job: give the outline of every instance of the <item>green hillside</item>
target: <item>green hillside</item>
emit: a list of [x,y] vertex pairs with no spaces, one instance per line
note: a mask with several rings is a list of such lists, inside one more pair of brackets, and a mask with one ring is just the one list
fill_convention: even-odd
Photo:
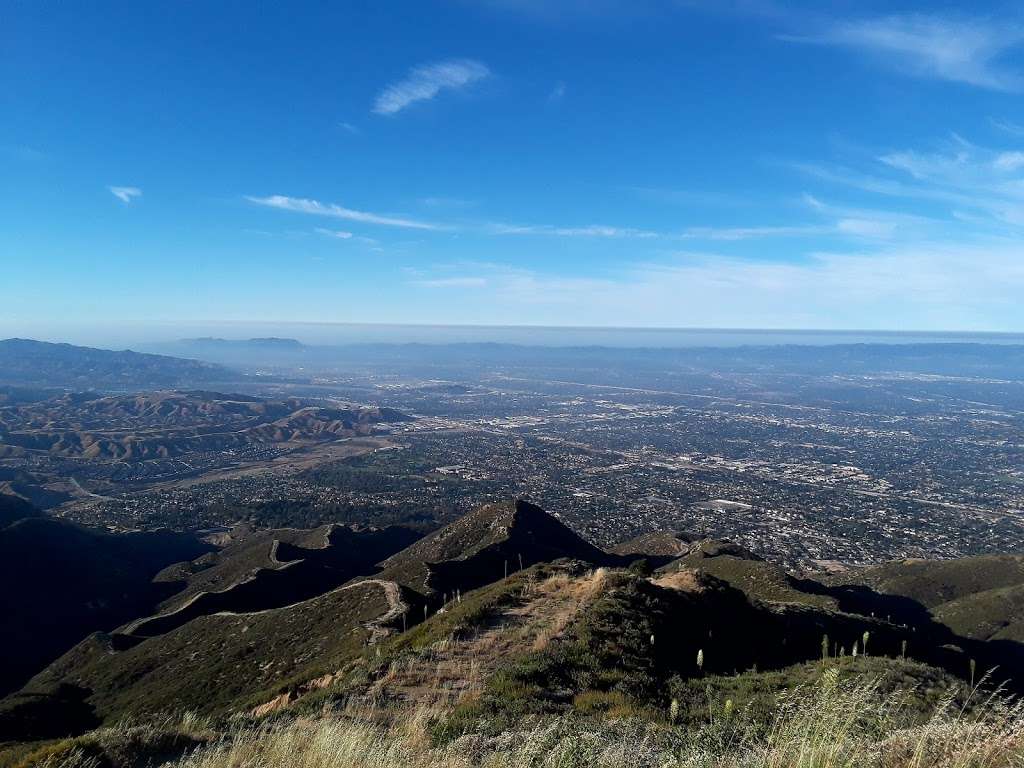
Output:
[[[600,730],[623,720],[644,722],[670,740],[678,728],[705,733],[723,711],[744,734],[759,734],[788,708],[796,692],[830,686],[828,696],[860,697],[861,706],[886,706],[899,699],[884,728],[918,730],[947,705],[974,712],[970,681],[996,666],[1014,691],[1021,665],[1019,558],[1003,557],[944,563],[897,563],[820,579],[794,575],[729,542],[686,539],[673,534],[644,537],[611,554],[590,545],[536,505],[513,501],[485,506],[393,554],[384,551],[376,568],[313,597],[302,596],[304,581],[293,584],[297,601],[254,610],[248,603],[170,624],[152,621],[135,635],[95,633],[34,677],[23,689],[0,702],[0,738],[15,742],[8,754],[21,755],[55,738],[83,734],[60,749],[89,744],[118,766],[96,739],[127,716],[155,722],[169,713],[195,712],[206,718],[204,735],[160,732],[174,743],[204,744],[216,734],[251,724],[275,729],[351,712],[384,729],[380,738],[403,739],[396,731],[414,719],[433,750],[468,738],[500,739],[525,724],[588,722]],[[236,590],[255,589],[267,573],[282,579],[363,547],[380,533],[328,527],[309,531],[236,531],[222,551],[165,569],[159,580],[178,583],[182,593],[164,603],[165,610],[235,597]]]

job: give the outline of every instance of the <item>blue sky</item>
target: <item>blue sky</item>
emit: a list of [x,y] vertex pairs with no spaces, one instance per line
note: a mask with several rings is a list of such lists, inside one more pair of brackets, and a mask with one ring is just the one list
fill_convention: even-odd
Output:
[[355,322],[1024,331],[1024,14],[1010,4],[804,3],[514,0],[386,3],[21,3],[0,4],[0,253],[3,286],[0,333],[56,338],[82,328],[212,326],[221,323]]

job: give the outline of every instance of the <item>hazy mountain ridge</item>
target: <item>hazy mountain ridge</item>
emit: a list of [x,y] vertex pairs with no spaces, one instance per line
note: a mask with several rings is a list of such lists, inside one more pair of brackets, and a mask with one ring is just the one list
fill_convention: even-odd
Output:
[[1019,378],[1024,377],[1024,345],[977,342],[954,342],[902,343],[896,338],[892,343],[834,343],[825,345],[773,344],[720,347],[707,346],[619,347],[599,345],[539,345],[487,342],[427,343],[423,342],[391,343],[370,342],[336,345],[260,344],[255,341],[187,340],[151,347],[155,350],[247,368],[300,362],[305,366],[388,365],[454,366],[500,364],[531,365],[569,369],[596,366],[607,370],[609,362],[647,368],[663,366],[684,371],[715,370],[735,372],[818,373],[827,370],[836,375],[876,374],[880,371],[909,374]]
[[137,352],[129,350],[117,351],[23,339],[0,339],[0,383],[22,387],[46,387],[64,389],[112,389],[186,386],[206,382],[239,380],[240,374],[212,363]]

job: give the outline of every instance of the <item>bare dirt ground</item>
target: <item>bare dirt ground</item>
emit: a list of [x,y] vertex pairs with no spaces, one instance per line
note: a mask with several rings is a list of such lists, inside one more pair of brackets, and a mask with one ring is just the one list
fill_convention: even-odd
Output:
[[591,574],[575,579],[561,573],[530,587],[525,603],[503,609],[472,636],[461,639],[451,638],[436,644],[426,651],[411,655],[394,663],[369,689],[368,698],[379,703],[388,703],[410,708],[447,706],[478,694],[487,678],[511,659],[541,649],[563,632],[584,605],[599,593],[605,581],[605,572],[600,569]]

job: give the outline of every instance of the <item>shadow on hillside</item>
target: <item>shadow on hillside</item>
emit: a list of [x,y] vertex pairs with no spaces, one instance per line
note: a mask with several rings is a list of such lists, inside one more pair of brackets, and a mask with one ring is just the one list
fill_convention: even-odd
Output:
[[76,735],[97,727],[102,723],[87,700],[90,692],[83,688],[68,684],[61,684],[53,690],[47,692],[14,694],[3,702],[3,707],[0,711],[0,741],[29,741],[60,738]]
[[397,526],[379,530],[355,531],[346,527],[337,527],[331,530],[325,548],[308,549],[282,542],[277,547],[276,554],[283,567],[276,570],[262,569],[252,578],[223,591],[202,593],[179,610],[145,619],[134,626],[129,636],[119,640],[119,646],[130,645],[142,639],[167,633],[199,617],[221,612],[250,613],[279,608],[319,596],[358,576],[369,576],[375,569],[375,564],[412,543],[419,537],[413,530]]
[[991,673],[994,684],[1005,684],[1008,689],[1019,694],[1024,694],[1024,644],[1010,640],[978,640],[958,635],[948,627],[935,620],[923,604],[905,596],[880,593],[864,585],[848,585],[828,586],[809,579],[795,580],[796,587],[807,593],[828,596],[836,600],[840,611],[883,620],[888,624],[907,629],[907,653],[915,659],[940,667],[956,676],[967,680],[971,678],[971,660],[975,663],[975,679],[986,673]]

